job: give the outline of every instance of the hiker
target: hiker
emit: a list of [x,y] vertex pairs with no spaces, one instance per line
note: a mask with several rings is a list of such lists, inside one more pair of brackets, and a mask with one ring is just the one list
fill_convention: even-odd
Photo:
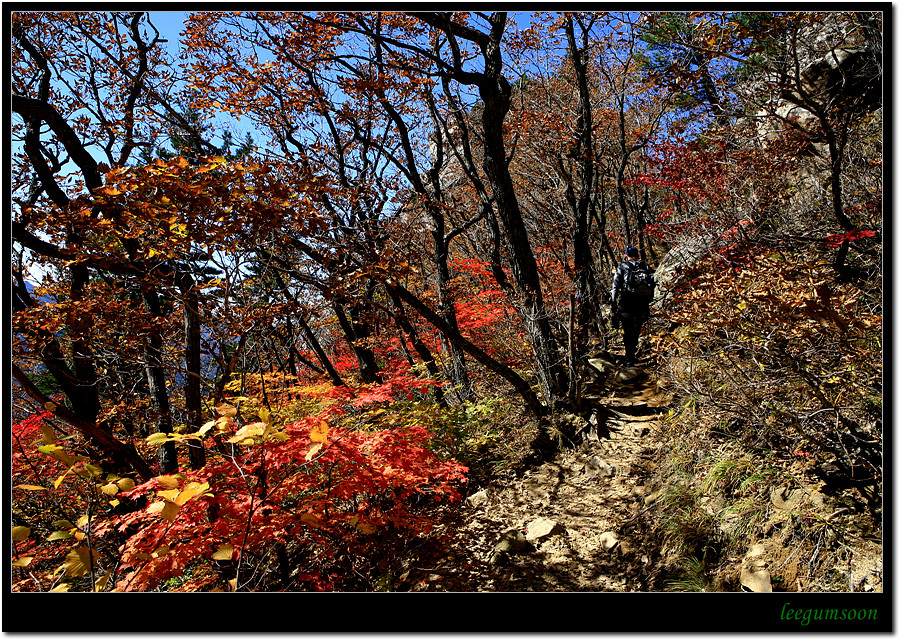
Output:
[[636,352],[642,327],[650,315],[649,306],[653,299],[653,295],[656,284],[647,264],[639,259],[639,250],[634,247],[627,247],[625,254],[625,259],[618,267],[613,278],[612,291],[612,319],[614,329],[621,323],[625,348],[625,363],[633,366],[636,362]]

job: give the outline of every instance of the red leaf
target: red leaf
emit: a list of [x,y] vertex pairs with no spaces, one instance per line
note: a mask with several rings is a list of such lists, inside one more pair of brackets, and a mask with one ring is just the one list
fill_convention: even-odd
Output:
[[853,231],[842,234],[834,234],[826,237],[824,241],[828,246],[837,247],[841,246],[844,242],[848,242],[860,239],[874,237],[877,233],[872,230],[864,230],[862,231]]

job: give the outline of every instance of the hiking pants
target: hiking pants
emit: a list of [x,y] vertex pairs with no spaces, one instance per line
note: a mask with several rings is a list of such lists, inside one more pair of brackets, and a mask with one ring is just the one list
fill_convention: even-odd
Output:
[[637,300],[624,294],[620,301],[620,309],[619,318],[622,326],[626,360],[633,362],[636,358],[636,352],[642,327],[649,317],[649,305],[642,300]]
[[623,338],[626,360],[633,362],[636,358],[636,352],[641,330],[646,318],[639,317],[621,318],[621,322],[623,333]]

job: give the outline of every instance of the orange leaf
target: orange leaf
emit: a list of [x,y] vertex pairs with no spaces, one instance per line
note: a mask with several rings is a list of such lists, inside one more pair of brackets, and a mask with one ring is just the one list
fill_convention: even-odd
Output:
[[217,413],[221,416],[230,417],[234,417],[237,413],[237,409],[233,406],[229,404],[225,403],[221,403],[215,406]]
[[327,442],[327,437],[329,429],[327,422],[321,421],[310,429],[310,440],[313,442],[318,442],[323,443]]
[[322,526],[322,521],[318,517],[313,514],[309,513],[305,513],[301,515],[300,521],[305,524],[317,528]]

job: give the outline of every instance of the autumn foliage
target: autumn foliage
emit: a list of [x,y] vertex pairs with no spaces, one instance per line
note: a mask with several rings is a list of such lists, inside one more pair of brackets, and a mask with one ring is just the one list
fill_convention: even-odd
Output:
[[[36,544],[24,529],[16,550],[18,566],[32,568],[31,579],[20,582],[19,588],[64,590],[72,585],[66,579],[89,579],[95,590],[111,589],[119,591],[154,589],[167,580],[173,590],[243,590],[267,587],[315,590],[354,588],[353,572],[370,572],[386,538],[428,533],[430,520],[416,512],[417,495],[427,502],[458,499],[466,468],[452,461],[440,461],[430,449],[428,430],[413,424],[391,429],[357,429],[339,426],[348,412],[396,400],[421,388],[421,382],[399,379],[361,390],[335,389],[324,395],[325,410],[283,425],[265,408],[257,409],[254,421],[240,419],[236,406],[224,402],[216,408],[220,418],[205,425],[197,434],[175,434],[175,440],[203,446],[205,439],[222,454],[199,470],[158,476],[137,485],[130,478],[113,476],[55,443],[44,413],[17,424],[14,429],[14,477],[17,502],[25,512],[43,510],[63,514],[85,508],[89,515],[81,520],[57,518],[46,543]],[[258,571],[272,556],[298,558],[271,569],[283,581],[276,584]],[[74,542],[65,562],[52,570],[39,569],[61,555]],[[94,565],[72,561],[89,551],[97,556]],[[157,446],[165,436],[161,434],[147,443]],[[39,485],[58,475],[49,486]]]

